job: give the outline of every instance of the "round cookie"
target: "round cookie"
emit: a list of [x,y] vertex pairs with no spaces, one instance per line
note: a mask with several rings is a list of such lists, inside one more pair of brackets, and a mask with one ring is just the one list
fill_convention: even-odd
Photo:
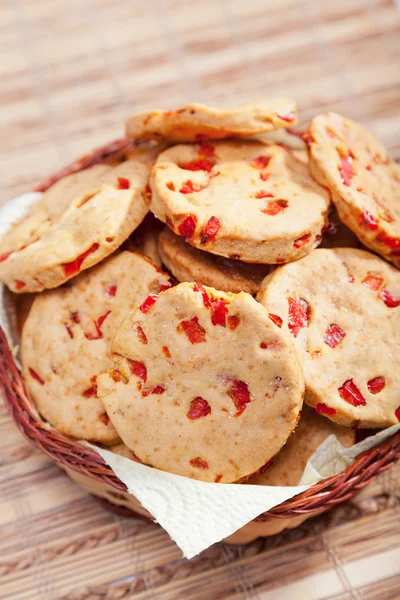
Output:
[[292,126],[296,120],[296,102],[286,98],[272,98],[251,103],[232,109],[218,109],[200,104],[190,104],[174,110],[167,111],[155,110],[134,115],[126,122],[126,135],[135,139],[147,139],[162,138],[174,142],[189,142],[207,139],[221,139],[229,137],[246,137],[279,128]]
[[237,293],[243,291],[254,295],[259,289],[264,278],[271,270],[271,265],[262,265],[250,264],[225,258],[197,249],[185,242],[183,238],[174,234],[169,228],[165,227],[159,236],[158,241],[159,254],[164,265],[172,274],[178,282],[195,282],[216,288],[222,291]]
[[128,252],[123,252],[111,257],[94,268],[83,273],[59,289],[45,292],[36,297],[23,329],[21,347],[24,378],[28,389],[39,411],[46,420],[62,433],[71,437],[112,444],[119,440],[119,436],[110,422],[102,403],[96,396],[96,376],[112,366],[110,346],[116,329],[129,311],[137,306],[151,293],[155,293],[170,285],[168,276],[158,271],[149,260],[139,255]]
[[247,262],[268,264],[286,262],[297,259],[311,251],[321,241],[321,232],[330,203],[329,193],[313,180],[306,165],[296,159],[291,151],[277,144],[247,141],[241,142],[230,141],[204,145],[179,145],[172,147],[160,154],[152,171],[150,183],[152,192],[151,209],[153,213],[194,246],[222,256]]
[[140,147],[120,156],[121,163],[104,164],[67,176],[53,185],[31,209],[28,215],[10,229],[0,242],[0,279],[14,292],[35,292],[59,286],[82,270],[99,262],[118,248],[143,219],[148,211],[148,205],[145,196],[149,173],[158,152],[157,148]]
[[370,428],[383,428],[397,423],[400,419],[400,360],[397,346],[400,327],[400,273],[382,259],[362,250],[342,248],[338,249],[319,249],[299,261],[279,268],[266,278],[257,297],[274,319],[282,320],[283,328],[291,333],[304,371],[306,386],[305,401],[321,413],[340,424]]
[[264,308],[246,293],[228,294],[194,284],[182,283],[156,297],[151,296],[125,319],[115,335],[112,346],[116,369],[112,375],[104,374],[98,377],[98,394],[123,441],[144,462],[162,470],[205,481],[232,482],[257,470],[281,448],[295,426],[302,403],[304,386],[302,372],[291,339],[270,320]]
[[327,437],[333,434],[344,447],[351,447],[355,442],[355,433],[353,429],[340,426],[320,415],[313,409],[304,404],[299,422],[295,430],[279,453],[271,461],[265,471],[249,479],[248,483],[254,485],[283,486],[293,486],[298,485],[308,460]]
[[354,232],[364,245],[381,255],[400,268],[400,166],[389,158],[385,148],[370,132],[360,125],[335,113],[328,113],[316,117],[312,122],[305,138],[308,144],[311,172],[317,181],[330,189],[341,220]]

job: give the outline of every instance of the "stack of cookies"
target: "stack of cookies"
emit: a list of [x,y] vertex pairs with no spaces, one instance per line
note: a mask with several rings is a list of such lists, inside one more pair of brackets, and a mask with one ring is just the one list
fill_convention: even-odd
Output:
[[209,482],[249,482],[262,485],[297,485],[307,460],[323,440],[333,433],[347,447],[354,443],[356,428],[385,428],[400,421],[400,362],[397,346],[400,315],[400,167],[390,159],[381,143],[359,124],[332,113],[315,117],[305,133],[293,129],[297,119],[295,101],[279,97],[228,110],[219,110],[195,104],[167,112],[155,111],[134,116],[127,121],[127,134],[133,142],[102,163],[60,179],[47,190],[26,217],[12,227],[0,241],[0,279],[28,305],[21,341],[23,370],[27,388],[42,417],[64,435],[108,446],[116,453],[159,469]]

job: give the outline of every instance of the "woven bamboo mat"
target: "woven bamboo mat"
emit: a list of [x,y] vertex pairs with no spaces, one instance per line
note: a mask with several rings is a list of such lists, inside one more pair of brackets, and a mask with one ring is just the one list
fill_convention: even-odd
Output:
[[[222,105],[268,95],[296,96],[304,124],[315,113],[333,109],[365,122],[384,140],[393,155],[400,160],[400,12],[392,0],[254,0],[247,2],[228,0],[181,1],[177,0],[1,0],[0,5],[0,119],[1,135],[0,203],[30,187],[83,152],[121,135],[123,119],[134,110],[155,106],[170,107],[192,100],[213,102]],[[48,458],[23,441],[2,404],[0,407],[0,599],[42,600],[192,599],[321,600],[391,600],[400,597],[400,466],[384,474],[353,500],[290,531],[243,546],[216,545],[191,562],[181,559],[179,551],[159,527],[110,515],[71,481]]]

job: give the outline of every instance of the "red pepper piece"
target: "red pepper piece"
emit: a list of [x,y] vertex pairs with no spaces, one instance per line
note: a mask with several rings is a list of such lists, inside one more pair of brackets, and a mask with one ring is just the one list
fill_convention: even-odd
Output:
[[218,326],[226,327],[226,320],[228,309],[226,305],[227,301],[221,298],[222,299],[212,299],[211,302],[212,313],[211,318],[212,324],[215,326],[220,325]]
[[215,147],[210,144],[208,144],[204,142],[200,145],[199,150],[199,155],[203,157],[211,157],[215,155]]
[[333,408],[328,406],[324,403],[318,403],[315,408],[315,409],[318,414],[322,414],[328,416],[333,416],[337,411]]
[[104,294],[107,298],[114,297],[115,297],[117,290],[117,283],[115,282],[111,282],[107,284],[104,289]]
[[341,398],[350,404],[356,407],[366,405],[366,401],[362,394],[356,385],[354,384],[353,379],[350,379],[345,381],[343,385],[338,389],[339,394]]
[[292,111],[285,115],[283,115],[276,113],[276,116],[280,119],[286,122],[292,122],[295,118],[295,112]]
[[362,281],[361,283],[372,290],[375,291],[379,290],[383,283],[383,278],[378,276],[371,275],[367,275]]
[[187,417],[192,420],[195,420],[206,416],[211,413],[211,408],[207,401],[200,397],[196,397],[191,401],[190,408],[187,414]]
[[393,294],[388,290],[387,289],[383,289],[379,294],[380,298],[384,301],[385,305],[390,308],[394,308],[400,305],[400,297]]
[[130,187],[130,183],[128,179],[122,177],[118,177],[118,189],[129,189]]
[[[91,397],[95,397],[97,392],[97,385],[95,384],[89,388],[85,390],[82,394],[83,396],[88,398]],[[92,381],[93,377],[91,380]],[[94,379],[96,379],[95,377]]]
[[396,418],[400,421],[400,406],[396,409],[395,414]]
[[228,325],[231,330],[234,330],[239,326],[240,322],[240,318],[237,316],[233,315],[229,315],[228,318]]
[[189,461],[191,466],[198,469],[205,470],[209,468],[208,462],[203,459],[200,457],[195,457]]
[[140,305],[140,309],[145,315],[155,303],[158,297],[158,294],[154,293],[150,293],[146,300]]
[[28,369],[30,376],[31,374],[32,378],[42,385],[46,384],[45,383],[45,382],[36,371],[31,368]]
[[267,181],[271,176],[271,174],[266,172],[260,172],[260,174],[259,176],[262,181]]
[[216,483],[220,482],[222,478],[222,474],[217,474],[215,477],[214,482]]
[[344,331],[336,324],[331,324],[328,328],[325,334],[324,339],[325,343],[332,348],[335,348],[343,339],[346,335]]
[[171,358],[171,354],[168,347],[167,346],[163,346],[162,350],[165,357],[169,359]]
[[269,202],[266,208],[261,211],[265,214],[272,216],[274,216],[278,214],[284,210],[288,206],[288,202],[285,200],[276,200],[278,201]]
[[68,263],[64,263],[63,265],[64,272],[67,277],[70,277],[74,275],[79,272],[82,265],[84,261],[90,254],[95,252],[99,247],[99,243],[94,243],[91,247],[75,259],[75,260]]
[[271,320],[280,328],[282,327],[282,322],[283,322],[281,318],[277,315],[270,313],[268,315]]
[[172,190],[170,191],[175,191],[175,187],[173,183],[174,182],[168,182],[166,185],[168,189]]
[[361,225],[373,231],[377,229],[378,227],[378,222],[376,218],[368,211],[364,211],[364,212],[360,217],[359,221]]
[[254,194],[254,198],[258,199],[267,198],[272,198],[275,196],[270,192],[268,192],[264,190],[260,190]]
[[299,248],[306,244],[310,241],[311,236],[310,234],[306,234],[301,237],[296,239],[293,244],[295,246],[293,247]]
[[182,186],[179,191],[183,194],[198,192],[204,189],[206,186],[192,182],[191,180],[188,180],[182,184]]
[[108,315],[112,312],[109,309],[104,315],[100,316],[97,320],[97,325],[100,329],[103,324]]
[[2,262],[6,260],[13,252],[11,250],[10,252],[2,254],[1,256],[0,254],[0,262]]
[[250,392],[246,383],[240,380],[234,379],[231,384],[227,391],[227,395],[232,399],[236,408],[238,412],[236,416],[242,414],[246,407],[246,404],[250,402],[251,400]]
[[143,397],[146,397],[153,394],[156,395],[160,395],[164,393],[166,389],[161,386],[154,386],[156,387],[145,389],[143,389],[142,392],[141,391]]
[[379,376],[372,379],[367,382],[367,387],[371,394],[376,394],[380,392],[385,386],[385,381],[384,377],[380,376]]
[[135,323],[132,328],[134,332],[135,331],[136,331],[139,341],[143,344],[147,344],[148,342],[147,337],[141,326],[137,323]]
[[197,223],[197,218],[195,215],[189,214],[178,227],[179,234],[187,241],[193,237]]
[[395,238],[388,235],[382,232],[377,236],[377,240],[392,249],[400,249],[400,238]]
[[70,338],[73,339],[74,337],[74,335],[71,327],[68,323],[64,323],[64,325],[67,331]]
[[209,172],[211,171],[215,163],[211,160],[203,158],[204,159],[194,160],[189,162],[183,163],[179,163],[179,167],[184,170],[197,171],[201,170]]
[[260,169],[266,168],[268,165],[271,159],[271,157],[261,155],[251,161],[250,165],[255,168]]
[[294,337],[298,337],[297,336],[299,332],[302,328],[308,327],[310,318],[310,308],[307,302],[303,299],[298,299],[288,298],[289,305],[288,314],[288,327]]
[[144,363],[139,361],[128,359],[129,361],[131,372],[138,377],[144,382],[148,381],[147,380],[147,369]]
[[194,284],[193,289],[194,291],[199,292],[201,293],[203,301],[203,303],[206,308],[210,308],[211,306],[211,302],[206,290],[205,289],[201,284]]
[[192,344],[206,342],[205,329],[199,324],[198,317],[194,317],[190,320],[184,321],[181,322],[181,326]]
[[340,156],[341,166],[339,168],[339,172],[343,184],[349,187],[351,186],[351,181],[354,176],[354,171],[352,163],[352,158],[349,154],[348,156]]
[[17,280],[13,283],[15,284],[15,288],[19,290],[20,289],[24,288],[26,285],[26,283],[20,280]]
[[204,230],[201,234],[200,244],[204,244],[209,240],[214,240],[217,235],[220,229],[221,225],[221,221],[216,217],[212,216],[208,221]]

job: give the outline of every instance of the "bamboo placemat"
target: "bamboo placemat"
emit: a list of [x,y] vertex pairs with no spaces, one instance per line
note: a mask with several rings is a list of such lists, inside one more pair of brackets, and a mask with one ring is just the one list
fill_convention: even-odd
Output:
[[[333,109],[363,121],[382,138],[394,156],[400,160],[400,13],[392,0],[279,0],[234,1],[124,0],[3,0],[0,4],[1,93],[0,202],[25,190],[79,155],[122,134],[124,118],[132,112],[147,107],[170,107],[192,100],[222,105],[270,95],[286,95],[298,98],[303,124],[318,112]],[[189,562],[180,558],[180,552],[159,527],[110,515],[63,474],[52,461],[23,441],[2,404],[0,410],[0,598],[38,600],[196,599],[319,600],[391,600],[400,597],[400,465],[383,475],[353,500],[290,531],[243,546],[217,545]]]

